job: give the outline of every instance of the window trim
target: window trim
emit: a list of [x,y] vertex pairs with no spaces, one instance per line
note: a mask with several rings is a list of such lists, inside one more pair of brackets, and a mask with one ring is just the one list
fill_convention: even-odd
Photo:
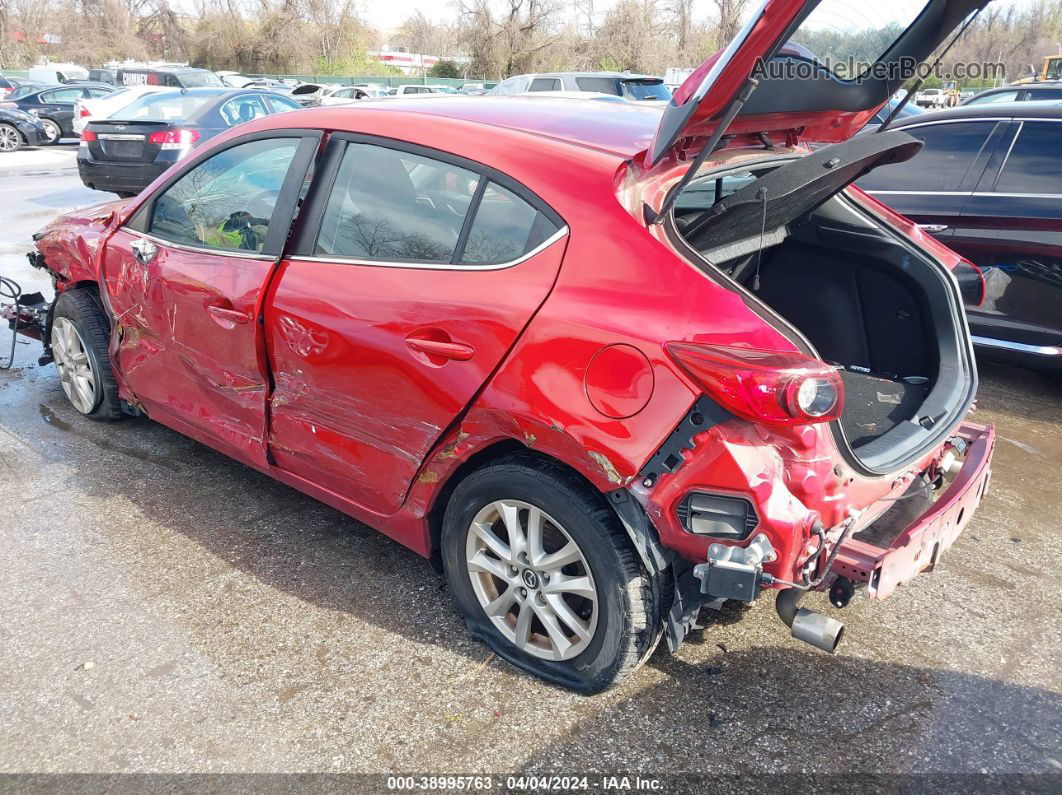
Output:
[[[330,136],[323,160],[304,203],[304,222],[300,224],[287,257],[300,260],[414,269],[449,270],[496,270],[515,266],[541,251],[568,233],[568,224],[552,207],[520,182],[485,164],[432,148],[382,136],[338,131]],[[332,255],[325,257],[317,256],[314,251],[327,208],[348,144],[367,144],[416,155],[477,173],[479,181],[450,262],[408,260],[394,261]],[[479,203],[489,181],[511,192],[542,214],[557,228],[556,232],[532,250],[511,261],[495,263],[461,263],[458,256],[463,253],[462,244],[467,241]]]
[[[218,147],[210,147],[191,157],[140,205],[121,228],[131,233],[151,238],[154,242],[181,250],[225,256],[237,255],[241,258],[266,258],[277,261],[284,253],[284,246],[294,222],[299,196],[310,166],[319,148],[324,131],[298,128],[262,131],[235,138]],[[296,137],[300,140],[274,207],[262,252],[246,252],[236,249],[222,249],[167,240],[147,231],[158,198],[192,170],[213,157],[238,146],[260,140]]]

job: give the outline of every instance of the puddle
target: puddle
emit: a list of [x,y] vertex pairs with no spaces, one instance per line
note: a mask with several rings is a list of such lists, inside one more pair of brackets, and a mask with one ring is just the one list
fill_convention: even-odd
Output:
[[44,422],[61,430],[67,431],[71,429],[71,424],[59,418],[49,407],[44,404],[39,404],[39,412]]

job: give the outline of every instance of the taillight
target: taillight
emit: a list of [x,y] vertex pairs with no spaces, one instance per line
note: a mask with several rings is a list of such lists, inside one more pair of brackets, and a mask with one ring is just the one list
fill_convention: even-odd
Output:
[[81,132],[80,138],[82,142],[97,141],[97,134],[93,131],[86,129]]
[[200,138],[200,134],[197,130],[183,129],[171,129],[173,130],[158,131],[150,134],[148,138],[148,143],[160,145],[162,149],[174,149],[190,147],[196,143]]
[[843,383],[837,371],[822,362],[802,354],[674,341],[666,346],[669,353],[682,368],[707,394],[732,413],[749,421],[777,425],[793,425],[831,421],[840,417],[844,401]]
[[79,113],[79,118],[83,118],[88,117],[91,115],[90,111],[84,106],[79,103],[78,105]]
[[986,296],[986,284],[984,275],[981,269],[966,258],[961,258],[959,263],[954,267],[953,272],[959,284],[960,290],[964,304],[968,306],[981,306]]

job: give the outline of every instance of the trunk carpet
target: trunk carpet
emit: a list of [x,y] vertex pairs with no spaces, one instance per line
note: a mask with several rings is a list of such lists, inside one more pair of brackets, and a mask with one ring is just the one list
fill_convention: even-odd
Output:
[[901,422],[914,416],[919,406],[923,403],[929,388],[927,384],[911,384],[863,373],[841,370],[840,375],[845,387],[845,407],[840,421],[851,446],[857,448],[881,436]]

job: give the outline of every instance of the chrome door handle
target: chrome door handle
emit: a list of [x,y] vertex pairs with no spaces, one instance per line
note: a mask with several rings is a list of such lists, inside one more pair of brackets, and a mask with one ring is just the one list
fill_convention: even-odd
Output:
[[406,337],[406,343],[411,349],[430,356],[434,356],[457,361],[467,361],[473,358],[474,350],[471,346],[450,341],[443,341],[418,337]]
[[138,263],[146,266],[156,256],[158,248],[156,244],[149,240],[141,238],[131,242],[130,246]]
[[950,227],[946,224],[918,224],[918,227],[922,230],[931,233],[937,233],[945,231]]
[[217,319],[225,323],[238,324],[247,324],[250,320],[250,315],[239,311],[229,307],[211,305],[206,308]]

